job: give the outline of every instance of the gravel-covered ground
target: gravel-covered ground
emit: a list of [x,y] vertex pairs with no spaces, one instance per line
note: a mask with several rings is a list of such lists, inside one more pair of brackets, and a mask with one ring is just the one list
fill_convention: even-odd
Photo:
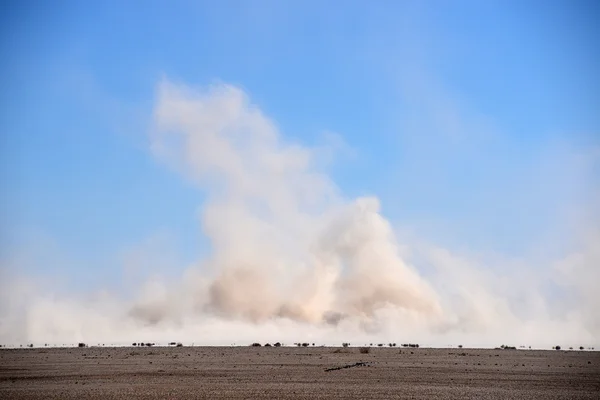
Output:
[[[600,399],[600,352],[568,351],[372,348],[369,354],[360,353],[358,348],[311,347],[307,348],[287,347],[233,347],[125,348],[92,347],[84,348],[0,349],[0,399],[100,399],[123,398],[177,399],[184,398],[237,399],[266,398],[289,399],[369,398],[388,399],[400,398],[441,399],[469,398],[482,399]],[[326,371],[331,368],[360,363],[365,365]]]

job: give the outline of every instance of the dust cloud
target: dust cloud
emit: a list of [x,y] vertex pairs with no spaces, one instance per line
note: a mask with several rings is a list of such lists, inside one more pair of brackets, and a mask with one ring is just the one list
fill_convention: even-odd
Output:
[[[150,143],[153,156],[192,182],[202,194],[201,229],[210,242],[211,253],[188,268],[181,278],[169,282],[153,278],[140,285],[128,299],[108,293],[83,300],[53,293],[42,293],[29,283],[17,285],[8,276],[0,286],[0,339],[5,343],[41,342],[70,343],[81,341],[115,343],[138,341],[180,340],[202,344],[245,344],[256,340],[292,342],[302,340],[339,344],[342,340],[366,343],[379,339],[386,341],[411,341],[440,346],[465,342],[471,345],[496,345],[507,342],[551,346],[558,341],[598,345],[600,330],[596,311],[598,297],[589,277],[598,275],[597,235],[582,252],[556,263],[545,278],[527,268],[515,268],[517,274],[505,270],[501,276],[447,250],[428,246],[413,250],[433,268],[425,274],[405,258],[391,225],[382,215],[377,197],[346,198],[326,173],[324,165],[331,149],[308,147],[285,138],[277,127],[239,88],[223,83],[198,90],[164,80],[158,85]],[[563,309],[548,299],[543,282],[549,279],[562,284]]]

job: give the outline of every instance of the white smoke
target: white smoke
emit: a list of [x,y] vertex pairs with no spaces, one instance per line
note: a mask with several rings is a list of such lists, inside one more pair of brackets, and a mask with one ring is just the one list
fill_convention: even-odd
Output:
[[133,301],[106,294],[84,301],[27,291],[8,285],[3,288],[0,327],[0,340],[11,343],[30,341],[57,343],[83,341],[120,343],[176,339],[205,344],[245,343],[256,340],[281,341],[307,340],[333,344],[345,340],[369,343],[376,337],[386,341],[414,340],[437,345],[470,341],[472,345],[496,345],[513,339],[545,346],[568,339],[577,343],[599,343],[600,325],[595,308],[598,298],[591,279],[598,276],[598,242],[557,264],[551,278],[567,286],[564,293],[580,293],[565,312],[557,312],[546,298],[539,274],[518,276],[507,271],[503,277],[447,250],[427,247],[422,256],[434,269],[426,278],[401,255],[395,234],[387,220],[381,215],[377,197],[346,199],[319,166],[321,150],[286,141],[275,124],[262,113],[238,87],[220,84],[199,91],[164,81],[158,87],[151,141],[153,154],[194,182],[205,194],[201,217],[202,230],[211,243],[211,255],[192,266],[175,283],[153,278],[141,285]]

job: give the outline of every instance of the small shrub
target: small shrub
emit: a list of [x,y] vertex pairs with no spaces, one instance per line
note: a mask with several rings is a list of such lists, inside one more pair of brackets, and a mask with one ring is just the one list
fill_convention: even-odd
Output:
[[183,344],[182,343],[178,343],[177,342],[176,347],[183,347]]
[[82,348],[87,347],[85,343],[80,343],[79,342],[78,347]]
[[558,345],[554,347],[556,351],[557,350],[561,350],[561,347]]
[[135,346],[133,347],[137,346],[137,343],[134,342],[133,344],[132,342],[132,346]]
[[463,347],[463,345],[458,345],[458,348],[462,349]]
[[177,343],[175,342],[170,342],[169,345],[172,346],[176,346]]
[[380,343],[376,346],[380,347],[383,347],[383,343]]
[[266,347],[272,347],[270,343],[267,343],[263,346]]
[[359,350],[360,353],[363,354],[368,354],[370,351],[370,347],[360,347]]
[[309,343],[305,343],[307,342],[303,343],[302,342],[302,347],[308,347],[309,345]]
[[337,354],[342,353],[349,353],[349,350],[345,348],[342,349],[338,348],[334,350],[333,353]]
[[584,348],[585,347],[581,346],[580,345],[579,350],[584,350]]
[[281,345],[281,343],[279,342],[277,342],[273,345],[276,347],[280,347]]
[[342,347],[344,347],[345,348],[350,346],[350,343],[342,343]]
[[252,344],[251,347],[261,347],[261,344],[256,342]]

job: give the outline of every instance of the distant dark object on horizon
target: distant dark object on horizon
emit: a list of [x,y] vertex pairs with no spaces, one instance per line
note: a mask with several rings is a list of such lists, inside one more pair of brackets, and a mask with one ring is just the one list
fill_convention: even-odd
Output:
[[553,348],[556,350],[561,350],[561,346],[558,345]]
[[463,348],[463,345],[458,345],[458,348]]
[[78,345],[79,348],[83,348],[88,346],[84,343],[80,342]]
[[273,345],[276,347],[280,347],[281,345],[281,343],[279,342],[277,342]]
[[263,346],[266,347],[271,347],[273,346],[269,343],[267,343]]
[[342,346],[345,348],[350,346],[350,343],[342,343]]
[[176,347],[183,347],[183,344],[182,343],[178,343],[177,342]]
[[581,346],[580,345],[579,350],[584,350],[584,348],[585,347]]
[[132,342],[132,346],[135,346],[133,347],[137,346],[137,343],[134,342],[133,344]]
[[302,347],[308,347],[309,345],[309,343],[305,343],[307,342],[303,343],[302,342]]
[[172,346],[176,346],[177,343],[175,342],[170,342],[169,345]]
[[256,342],[252,344],[251,347],[259,347],[263,346],[259,343]]

